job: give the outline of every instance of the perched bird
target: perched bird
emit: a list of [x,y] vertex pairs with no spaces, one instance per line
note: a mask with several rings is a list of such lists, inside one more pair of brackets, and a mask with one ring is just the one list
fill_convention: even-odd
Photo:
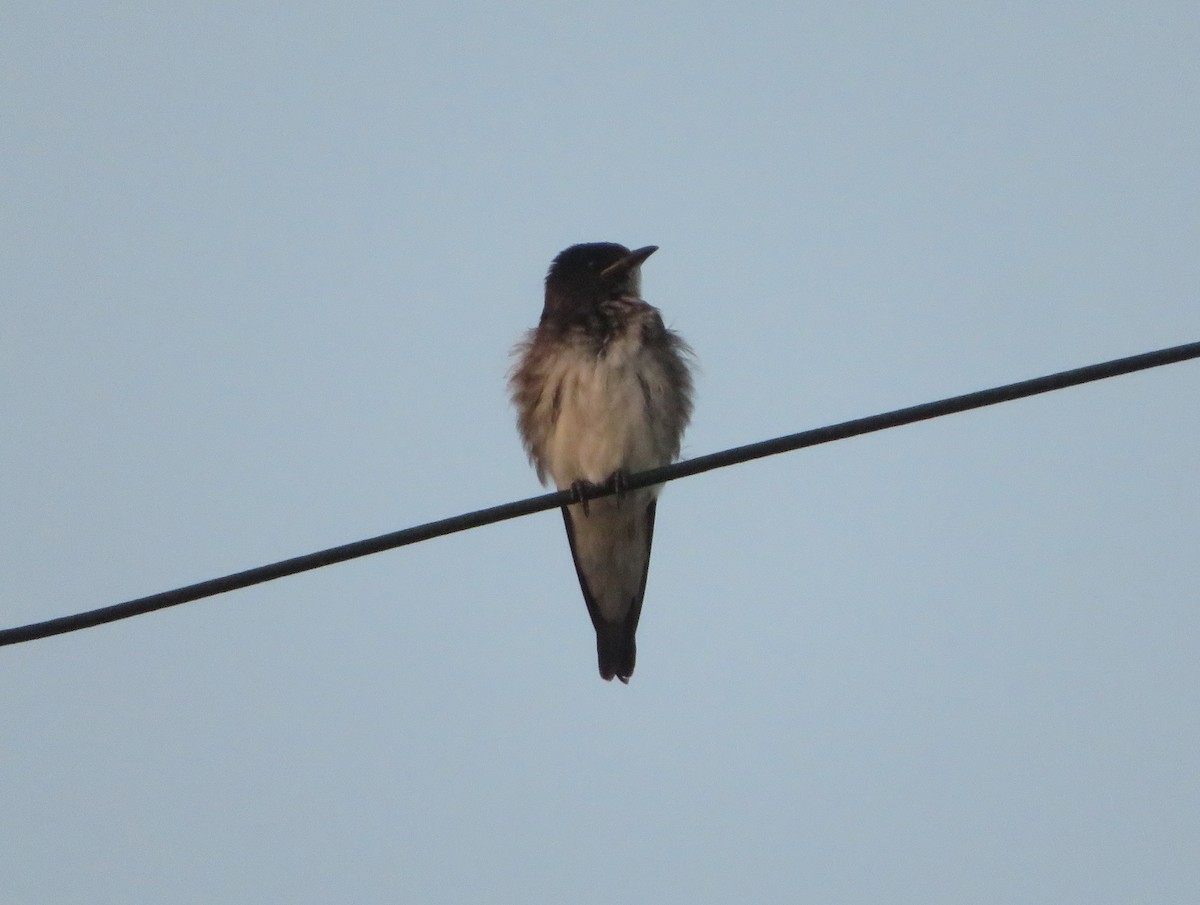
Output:
[[674,461],[692,410],[692,382],[687,364],[692,352],[679,335],[665,327],[659,311],[640,298],[641,264],[658,248],[650,246],[632,250],[616,243],[589,243],[568,247],[553,260],[545,281],[545,302],[538,327],[528,333],[515,349],[516,361],[508,381],[524,446],[543,483],[551,479],[558,490],[573,489],[578,493],[589,485],[615,486],[618,495],[563,506],[565,527],[582,593],[596,632],[599,669],[602,679],[628,681],[635,666],[635,638],[645,590],[659,486],[623,492],[624,476]]

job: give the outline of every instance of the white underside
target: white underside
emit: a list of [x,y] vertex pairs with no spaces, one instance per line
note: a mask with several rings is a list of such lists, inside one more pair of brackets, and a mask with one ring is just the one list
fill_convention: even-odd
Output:
[[[677,451],[678,438],[668,436],[662,411],[668,397],[667,377],[658,361],[629,336],[616,339],[599,358],[583,349],[561,357],[554,371],[547,375],[551,384],[559,388],[559,413],[543,447],[542,463],[557,487],[564,490],[579,480],[602,484],[618,469],[630,474],[670,463]],[[591,501],[587,516],[580,505],[569,507],[575,528],[575,553],[596,605],[606,619],[620,621],[640,595],[649,544],[645,509],[660,492],[657,486],[628,493],[619,501],[612,497]]]
[[650,492],[643,490],[627,496],[618,503],[613,497],[591,501],[586,516],[579,505],[570,506],[572,520],[575,526],[575,554],[587,580],[588,588],[602,616],[611,621],[622,621],[641,591],[649,543],[646,533],[646,506],[654,499]]
[[[661,411],[666,402],[666,376],[656,359],[632,339],[623,338],[612,343],[604,357],[598,358],[582,349],[561,356],[554,371],[547,375],[549,384],[559,387],[559,412],[542,450],[544,465],[558,488],[563,490],[579,479],[600,484],[620,468],[629,474],[671,462],[677,439],[665,436]],[[638,378],[639,373],[650,389],[649,401]]]

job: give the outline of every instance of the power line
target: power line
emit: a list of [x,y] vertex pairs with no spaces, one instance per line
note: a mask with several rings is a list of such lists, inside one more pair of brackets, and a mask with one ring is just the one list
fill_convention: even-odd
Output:
[[[1200,341],[1066,371],[831,425],[709,454],[628,476],[624,488],[631,490],[665,482],[738,463],[1044,393],[1200,357]],[[21,643],[107,623],[438,537],[563,506],[578,500],[571,491],[561,491],[499,505],[308,554],[102,608],[0,631],[0,646]],[[582,493],[589,500],[613,494],[614,490],[595,487]]]

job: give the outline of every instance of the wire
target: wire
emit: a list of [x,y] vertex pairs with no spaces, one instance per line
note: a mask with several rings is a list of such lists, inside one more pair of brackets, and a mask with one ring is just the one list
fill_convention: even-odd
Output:
[[[909,424],[1200,357],[1200,341],[1061,372],[737,447],[631,475],[623,482],[628,491],[756,459]],[[0,646],[20,643],[100,625],[430,539],[555,508],[579,501],[570,489],[511,502],[269,564],[141,598],[85,612],[0,631]],[[589,500],[613,494],[615,489],[596,486],[581,492]]]

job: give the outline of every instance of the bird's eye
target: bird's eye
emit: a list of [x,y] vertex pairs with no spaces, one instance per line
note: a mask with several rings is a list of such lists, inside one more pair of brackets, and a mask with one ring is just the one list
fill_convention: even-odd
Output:
[[596,259],[592,258],[587,260],[587,267],[592,270],[596,269],[597,263]]

